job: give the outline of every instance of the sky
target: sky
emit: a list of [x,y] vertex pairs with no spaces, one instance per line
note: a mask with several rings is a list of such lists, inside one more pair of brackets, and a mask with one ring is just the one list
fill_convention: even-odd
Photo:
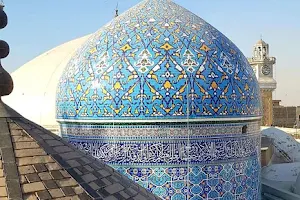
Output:
[[[182,0],[173,0],[177,3],[193,12],[205,20],[219,30],[237,45],[246,57],[251,57],[253,45],[262,37],[270,46],[270,56],[276,57],[277,61],[275,68],[275,78],[277,81],[277,89],[273,94],[273,98],[281,100],[283,105],[294,106],[300,106],[300,65],[298,60],[300,57],[300,11],[300,0]],[[7,41],[10,46],[10,55],[1,61],[3,66],[7,71],[12,72],[37,56],[63,43],[71,40],[94,32],[111,20],[114,15],[114,10],[118,2],[119,13],[121,13],[141,1],[138,0],[86,0],[82,1],[76,0],[3,0],[6,6],[5,10],[8,16],[9,22],[8,26],[4,29],[0,30],[0,39]]]

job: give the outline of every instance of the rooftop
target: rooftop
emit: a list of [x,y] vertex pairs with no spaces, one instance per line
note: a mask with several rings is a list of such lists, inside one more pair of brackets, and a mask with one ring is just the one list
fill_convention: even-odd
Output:
[[263,45],[263,46],[267,45],[267,43],[261,39],[258,41],[257,41],[256,45]]
[[67,199],[105,199],[109,200],[132,199],[136,200],[143,199],[159,199],[151,193],[137,184],[120,174],[109,166],[77,149],[58,136],[38,125],[24,118],[16,112],[7,106],[0,100],[0,195],[0,199]]

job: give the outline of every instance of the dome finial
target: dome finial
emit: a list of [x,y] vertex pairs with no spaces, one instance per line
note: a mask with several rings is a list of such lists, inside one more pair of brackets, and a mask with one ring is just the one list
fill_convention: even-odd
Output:
[[118,17],[119,16],[118,11],[119,11],[118,8],[118,1],[116,6],[115,13],[115,17]]
[[2,67],[1,62],[0,63],[0,100],[1,102],[1,97],[4,96],[8,95],[12,92],[13,88],[13,82],[11,77],[7,71]]
[[[13,82],[11,77],[7,71],[5,71],[1,64],[1,59],[0,62],[0,99],[1,101],[1,96],[9,95],[12,92],[13,88]],[[2,0],[0,3],[0,29],[4,28],[7,24],[7,16],[3,9],[4,5]],[[0,59],[6,58],[9,53],[9,46],[5,41],[1,40],[0,41]]]

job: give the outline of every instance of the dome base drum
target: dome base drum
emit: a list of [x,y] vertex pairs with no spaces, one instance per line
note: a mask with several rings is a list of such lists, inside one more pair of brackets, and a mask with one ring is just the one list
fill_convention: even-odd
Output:
[[245,121],[241,122],[208,123],[161,123],[137,124],[133,123],[129,124],[101,124],[67,123],[61,124],[61,130],[62,136],[75,146],[80,149],[103,161],[113,167],[122,174],[130,178],[157,195],[165,199],[205,199],[209,198],[214,199],[218,198],[231,199],[259,199],[259,187],[260,161],[259,157],[260,145],[260,121]]

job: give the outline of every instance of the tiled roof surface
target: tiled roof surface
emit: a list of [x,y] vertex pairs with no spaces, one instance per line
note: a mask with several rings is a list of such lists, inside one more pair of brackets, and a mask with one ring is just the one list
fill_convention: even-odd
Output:
[[0,200],[2,199],[6,199],[7,197],[6,185],[6,181],[4,175],[3,166],[1,154],[0,155]]
[[[71,199],[100,199],[113,200],[132,199],[136,200],[153,199],[159,199],[152,194],[132,181],[117,172],[107,165],[80,151],[68,143],[58,136],[26,119],[21,118],[0,118],[0,147],[2,158],[0,168],[0,200],[4,197],[16,200],[21,199],[60,199],[64,200]],[[2,171],[2,160],[4,169]]]

